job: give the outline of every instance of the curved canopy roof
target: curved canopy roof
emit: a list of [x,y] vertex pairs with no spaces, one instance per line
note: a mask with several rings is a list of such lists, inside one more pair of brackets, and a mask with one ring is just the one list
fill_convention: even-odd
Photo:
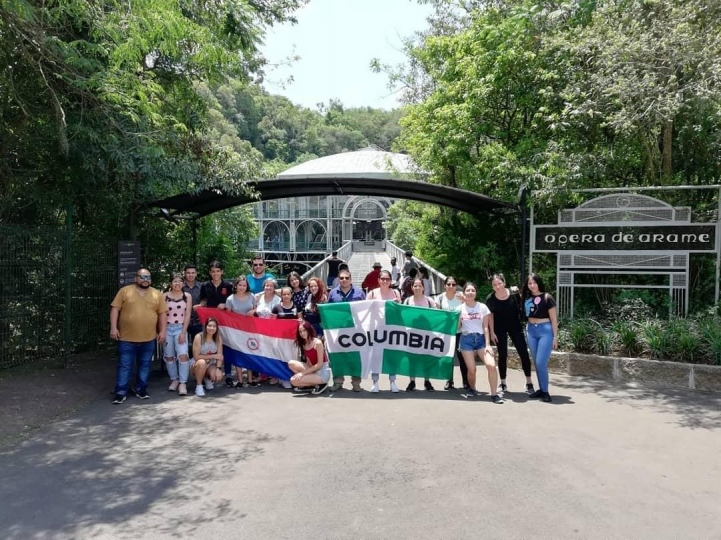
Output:
[[515,205],[493,199],[477,193],[430,183],[411,178],[421,178],[426,175],[417,168],[408,156],[371,149],[365,149],[325,157],[303,163],[281,173],[276,179],[260,180],[250,184],[259,194],[259,199],[246,196],[229,196],[218,190],[208,190],[195,194],[182,194],[151,203],[151,207],[160,208],[167,217],[181,216],[200,217],[229,208],[263,200],[270,200],[294,197],[326,195],[361,195],[415,200],[453,208],[473,214],[501,210],[518,209]]

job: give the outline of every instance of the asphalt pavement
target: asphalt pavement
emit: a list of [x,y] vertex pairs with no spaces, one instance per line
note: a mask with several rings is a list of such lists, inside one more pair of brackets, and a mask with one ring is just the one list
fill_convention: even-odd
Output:
[[[110,405],[110,394],[74,416],[36,434],[16,448],[3,453],[0,489],[0,537],[6,540],[55,539],[145,539],[190,538],[198,540],[247,539],[451,539],[472,538],[537,539],[548,538],[721,539],[721,396],[687,391],[652,390],[552,375],[553,404],[527,400],[522,374],[511,371],[506,404],[491,404],[483,371],[479,369],[479,398],[464,399],[459,391],[445,393],[437,380],[437,391],[389,394],[387,377],[381,379],[381,394],[342,392],[318,396],[296,395],[278,388],[248,389],[214,389],[204,398],[176,396],[165,391],[166,381],[155,375],[148,401],[130,398],[121,406]],[[403,389],[408,380],[398,377]]]

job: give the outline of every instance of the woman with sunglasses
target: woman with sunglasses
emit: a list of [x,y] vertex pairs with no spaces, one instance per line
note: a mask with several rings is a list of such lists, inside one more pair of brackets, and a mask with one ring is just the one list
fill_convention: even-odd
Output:
[[[452,276],[447,276],[444,283],[445,292],[437,296],[436,303],[440,309],[448,311],[460,311],[460,308],[463,303],[463,299],[459,295],[457,287],[457,280]],[[459,364],[464,389],[468,389],[468,370],[459,349],[460,339],[460,332],[456,336],[456,349],[455,354]],[[453,377],[446,382],[444,389],[451,390],[455,388]]]
[[194,339],[193,346],[193,362],[192,369],[196,379],[196,385],[195,394],[200,397],[205,396],[205,390],[210,390],[214,388],[214,384],[220,382],[223,377],[222,364],[223,366],[222,343],[222,338],[218,331],[218,324],[217,320],[211,317],[206,322],[202,333],[197,335]]
[[[392,274],[387,270],[380,270],[378,281],[379,287],[371,290],[366,297],[367,300],[388,301],[401,302],[401,296],[399,290],[391,288],[392,282]],[[372,373],[372,383],[371,393],[379,393],[378,383],[379,379],[379,373]],[[396,384],[396,374],[389,374],[389,379],[391,392],[396,393],[400,391]]]
[[190,294],[183,291],[183,275],[179,273],[174,273],[171,282],[171,288],[165,295],[165,299],[168,309],[166,338],[164,344],[164,356],[168,373],[171,380],[168,390],[172,392],[178,391],[178,395],[187,395],[187,383],[190,367],[188,352],[187,331],[192,312],[192,298]]
[[504,394],[507,390],[506,378],[507,374],[508,342],[509,335],[521,361],[523,370],[526,377],[526,394],[531,395],[535,392],[531,376],[531,362],[523,330],[523,324],[520,316],[521,300],[517,290],[514,292],[507,287],[505,277],[501,274],[495,274],[491,281],[493,292],[486,298],[486,304],[491,312],[489,320],[489,331],[491,342],[496,344],[498,352],[498,367],[500,378],[499,393]]
[[[416,277],[412,284],[413,295],[407,298],[403,303],[407,305],[434,309],[437,307],[434,301],[425,295],[425,288],[423,279],[420,277]],[[406,392],[414,391],[416,387],[415,377],[411,377],[408,385],[406,388]],[[431,392],[435,390],[428,378],[424,379],[424,389]]]

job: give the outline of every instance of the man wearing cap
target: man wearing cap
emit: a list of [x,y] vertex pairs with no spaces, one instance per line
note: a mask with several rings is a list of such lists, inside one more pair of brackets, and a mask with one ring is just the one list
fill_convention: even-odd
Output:
[[382,266],[380,262],[374,262],[372,271],[367,274],[362,282],[361,287],[366,293],[371,290],[377,288],[379,285],[379,278]]

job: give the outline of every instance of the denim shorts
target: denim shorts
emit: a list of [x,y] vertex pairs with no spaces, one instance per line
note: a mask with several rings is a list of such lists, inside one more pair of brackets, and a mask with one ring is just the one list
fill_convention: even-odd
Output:
[[485,338],[484,334],[476,333],[472,333],[468,334],[461,334],[460,341],[460,351],[475,351],[483,349],[486,347]]

